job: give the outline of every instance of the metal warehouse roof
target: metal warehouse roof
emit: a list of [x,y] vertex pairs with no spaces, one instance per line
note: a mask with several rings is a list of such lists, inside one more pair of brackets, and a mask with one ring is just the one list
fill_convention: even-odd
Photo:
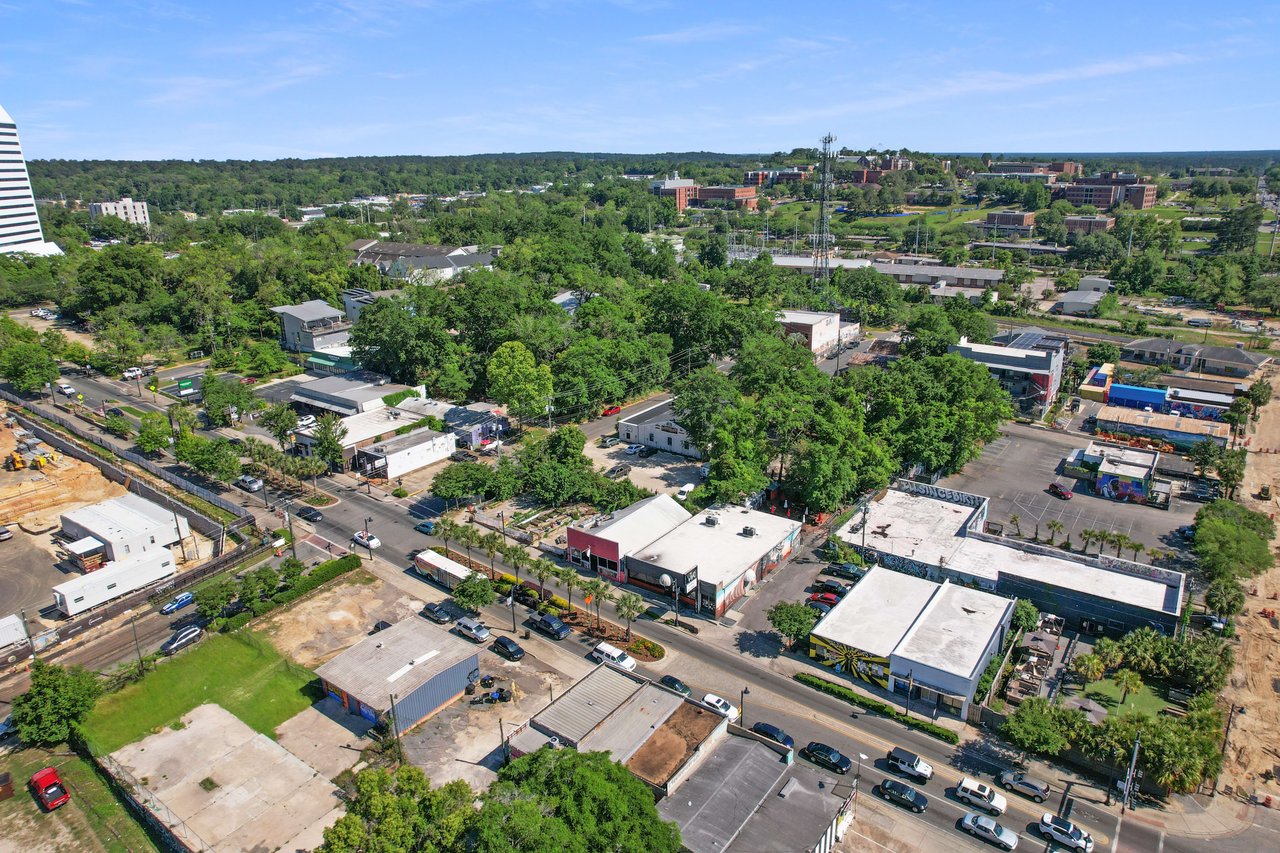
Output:
[[532,719],[533,725],[544,732],[558,736],[564,741],[577,745],[647,683],[644,679],[629,675],[612,667],[601,664]]
[[378,633],[364,639],[316,669],[317,675],[378,710],[386,709],[392,694],[402,697],[407,696],[434,677],[460,662],[478,655],[477,647],[453,636],[441,628],[420,618],[410,617]]

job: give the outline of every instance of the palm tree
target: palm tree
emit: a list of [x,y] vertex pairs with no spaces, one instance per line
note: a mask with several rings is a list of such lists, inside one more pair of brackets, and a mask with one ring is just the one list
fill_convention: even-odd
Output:
[[457,539],[466,549],[467,559],[469,568],[474,568],[471,564],[471,551],[473,546],[477,544],[480,535],[477,529],[467,524],[459,525],[457,533]]
[[1123,549],[1129,543],[1130,538],[1127,534],[1115,532],[1109,532],[1108,537],[1108,544],[1116,548],[1116,557],[1120,557]]
[[504,539],[500,534],[494,531],[491,531],[478,536],[478,544],[490,559],[490,578],[496,577],[495,559],[497,554],[504,544]]
[[447,556],[449,551],[449,541],[458,539],[460,530],[460,526],[452,520],[441,516],[437,521],[435,527],[435,532],[442,540],[444,544],[445,556]]
[[1074,672],[1083,682],[1082,693],[1087,688],[1088,684],[1102,678],[1106,669],[1101,658],[1094,654],[1086,654],[1078,657],[1073,661],[1072,668]]
[[1152,547],[1148,547],[1145,553],[1153,566],[1157,560],[1164,558],[1165,552],[1159,549]]
[[1161,660],[1165,646],[1165,638],[1148,625],[1128,633],[1119,643],[1126,665],[1140,672],[1152,672],[1156,670]]
[[1126,703],[1128,696],[1141,690],[1144,685],[1142,678],[1137,672],[1131,669],[1125,668],[1115,672],[1112,678],[1118,688],[1122,690],[1121,707]]
[[517,544],[504,545],[501,550],[502,555],[509,566],[513,569],[516,580],[516,587],[520,587],[520,574],[522,569],[530,563],[530,557],[527,551],[521,545]]
[[595,622],[595,629],[598,635],[600,631],[600,607],[602,602],[609,594],[609,585],[602,579],[597,577],[580,582],[588,606],[594,605],[596,617]]
[[1245,601],[1245,593],[1240,584],[1234,578],[1221,578],[1211,583],[1205,593],[1205,604],[1208,609],[1222,617],[1227,618],[1237,615],[1242,611]]
[[1137,562],[1139,554],[1145,550],[1146,546],[1142,543],[1134,539],[1130,539],[1126,544],[1126,549],[1132,551],[1133,555],[1133,561]]
[[539,584],[539,597],[540,601],[545,601],[546,597],[545,592],[545,584],[547,580],[553,577],[558,577],[559,572],[556,566],[546,559],[539,558],[534,560],[531,565],[531,573],[537,580]]
[[176,437],[180,437],[192,431],[198,419],[195,409],[189,404],[181,403],[169,407],[169,419]]
[[1045,524],[1050,533],[1049,540],[1049,544],[1052,548],[1054,544],[1056,534],[1061,533],[1065,527],[1058,519],[1052,519]]
[[1021,537],[1020,524],[1020,515],[1016,513],[1010,516],[1009,523],[1014,527],[1016,536]]
[[571,618],[573,614],[572,600],[573,590],[583,588],[584,581],[573,567],[566,567],[557,571],[557,576],[566,590],[566,598],[568,614]]
[[1080,531],[1079,534],[1080,538],[1083,543],[1083,552],[1088,553],[1089,546],[1097,539],[1097,533],[1094,529],[1086,528]]
[[1105,669],[1109,671],[1119,667],[1124,660],[1124,652],[1114,640],[1105,637],[1098,640],[1093,649],[1093,654],[1101,660]]
[[632,592],[624,592],[619,594],[615,604],[615,609],[619,618],[623,619],[626,624],[626,640],[629,645],[631,641],[631,622],[645,611],[645,603],[641,596]]

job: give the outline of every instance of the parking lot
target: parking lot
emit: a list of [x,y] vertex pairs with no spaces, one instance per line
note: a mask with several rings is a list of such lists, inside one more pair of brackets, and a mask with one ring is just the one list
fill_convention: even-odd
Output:
[[638,454],[626,454],[626,443],[620,443],[606,449],[597,441],[588,443],[584,449],[585,454],[600,471],[607,471],[620,464],[630,465],[631,469],[626,475],[636,486],[658,493],[675,494],[686,483],[698,484],[702,482],[699,472],[701,461],[661,451],[647,458],[640,458]]
[[[938,485],[990,498],[988,521],[1003,524],[1007,532],[1014,532],[1010,519],[1019,515],[1018,527],[1027,538],[1035,534],[1038,523],[1040,539],[1048,538],[1047,522],[1057,519],[1064,529],[1058,540],[1070,534],[1074,548],[1082,545],[1078,532],[1085,529],[1107,530],[1125,534],[1149,547],[1170,551],[1178,544],[1170,534],[1180,526],[1192,523],[1201,504],[1174,498],[1169,510],[1109,500],[1092,494],[1087,486],[1061,474],[1063,460],[1072,449],[1085,446],[1089,439],[1086,435],[1058,432],[1011,424],[1002,429],[1002,436],[987,446],[980,457],[967,465],[963,471],[939,481]],[[1071,501],[1052,496],[1046,489],[1055,480],[1072,491]],[[1132,551],[1121,556],[1132,557]]]

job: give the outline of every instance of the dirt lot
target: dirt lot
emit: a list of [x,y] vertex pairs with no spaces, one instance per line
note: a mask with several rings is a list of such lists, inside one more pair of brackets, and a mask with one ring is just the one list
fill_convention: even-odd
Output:
[[[56,329],[61,332],[71,341],[77,341],[91,348],[96,344],[91,336],[75,330],[70,324],[63,320],[51,321],[30,315],[30,308],[9,312],[9,316],[18,323],[25,325],[42,333],[49,329]],[[44,305],[51,310],[57,310],[55,305]]]
[[265,618],[260,629],[269,636],[276,648],[302,666],[313,669],[366,636],[377,621],[384,620],[394,623],[417,613],[425,603],[422,599],[416,599],[374,577],[365,570],[357,570],[349,575],[343,582]]
[[[1245,611],[1237,620],[1236,668],[1224,693],[1226,700],[1246,707],[1246,712],[1235,715],[1222,783],[1238,786],[1246,792],[1280,798],[1280,781],[1264,782],[1259,775],[1265,771],[1280,774],[1280,747],[1276,741],[1276,732],[1280,730],[1280,621],[1260,615],[1261,609],[1280,610],[1280,566],[1251,581],[1244,581],[1245,592],[1257,592],[1247,597]],[[1277,510],[1275,499],[1263,502],[1255,497],[1263,484],[1280,485],[1280,399],[1274,398],[1262,411],[1258,426],[1252,438],[1245,480],[1238,499],[1250,509],[1274,514]]]
[[685,701],[676,711],[628,761],[627,766],[637,775],[656,784],[665,784],[676,770],[681,767],[697,746],[703,742],[720,722],[720,717],[712,712]]

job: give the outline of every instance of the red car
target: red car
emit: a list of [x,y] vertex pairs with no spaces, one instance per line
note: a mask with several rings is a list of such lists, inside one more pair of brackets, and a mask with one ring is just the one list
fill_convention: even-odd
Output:
[[256,383],[257,379],[252,377],[243,377],[238,381],[242,384],[252,384]]
[[610,406],[604,409],[601,416],[609,416],[619,414],[621,410],[621,406],[613,405],[615,406]]
[[33,792],[39,800],[46,811],[52,811],[60,807],[69,801],[71,797],[62,782],[55,768],[47,767],[36,772],[31,778],[29,784]]
[[1056,497],[1065,500],[1070,500],[1072,497],[1072,492],[1057,482],[1052,482],[1048,488],[1049,493]]
[[833,606],[839,602],[839,597],[833,593],[821,592],[812,594],[807,601],[811,603],[815,602]]

